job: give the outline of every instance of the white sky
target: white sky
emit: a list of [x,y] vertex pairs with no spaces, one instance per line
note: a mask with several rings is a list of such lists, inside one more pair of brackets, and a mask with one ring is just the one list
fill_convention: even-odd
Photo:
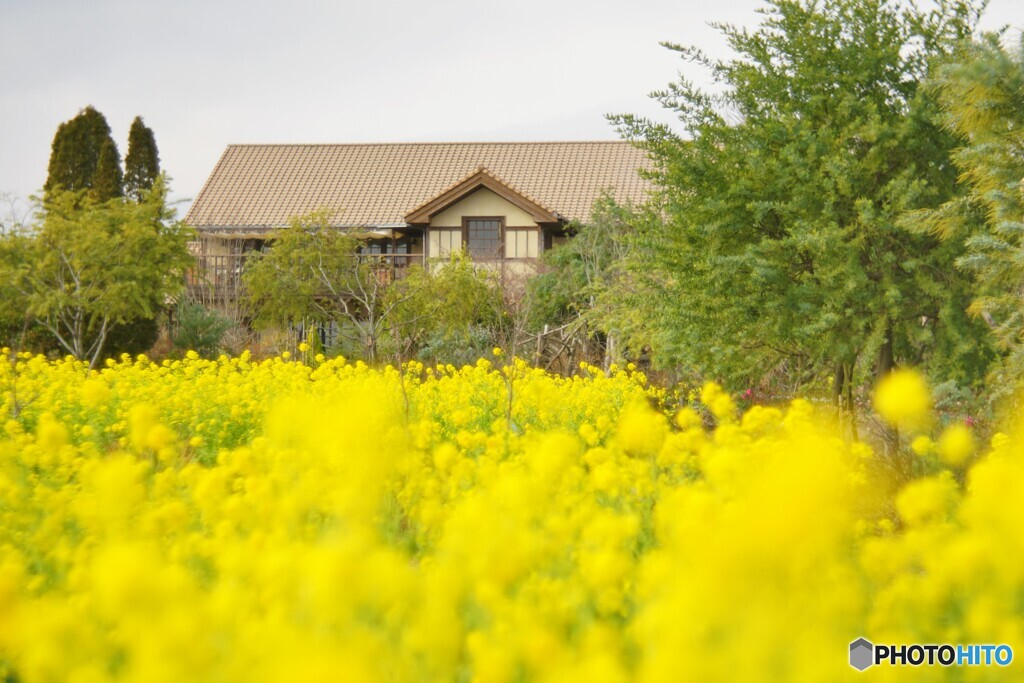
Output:
[[[726,55],[722,39],[706,22],[725,21],[748,27],[757,25],[759,0],[520,0],[501,3],[465,0],[354,2],[347,0],[0,0],[0,191],[27,197],[43,185],[53,136],[58,125],[89,103],[105,114],[123,156],[131,119],[140,114],[155,133],[163,167],[171,176],[174,196],[193,198],[228,143],[543,140],[615,139],[615,132],[603,117],[607,113],[634,113],[666,121],[671,119],[646,94],[667,84],[687,65],[657,43],[662,40],[700,46],[715,54]],[[991,0],[983,27],[1024,26],[1024,0]]]

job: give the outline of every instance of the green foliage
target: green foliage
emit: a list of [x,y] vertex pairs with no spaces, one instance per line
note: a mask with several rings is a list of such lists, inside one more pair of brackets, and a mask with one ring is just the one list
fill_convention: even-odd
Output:
[[4,238],[2,249],[9,255],[0,261],[0,279],[24,304],[26,314],[45,327],[65,352],[94,364],[104,353],[111,330],[116,325],[154,318],[166,297],[181,289],[185,269],[193,262],[186,245],[193,232],[174,218],[174,211],[167,208],[165,183],[161,177],[139,204],[118,198],[99,203],[86,191],[71,192],[53,189],[39,207],[39,218],[33,234]]
[[123,322],[116,322],[111,324],[104,344],[103,357],[116,359],[126,353],[131,356],[149,352],[156,343],[159,337],[160,327],[157,317],[140,317],[129,319]]
[[121,194],[120,173],[120,157],[111,135],[111,130],[104,116],[92,107],[87,105],[75,118],[60,124],[53,140],[47,178],[44,188],[47,194],[56,190],[75,192],[93,188],[98,183],[100,187],[94,199],[102,201]]
[[397,303],[391,327],[401,346],[402,356],[415,355],[422,360],[459,365],[470,363],[488,353],[494,345],[494,331],[500,323],[503,311],[502,295],[492,272],[476,266],[465,253],[456,253],[446,262],[432,264],[429,268],[412,268],[407,276],[393,285],[388,292],[388,299]]
[[973,2],[952,0],[927,13],[887,0],[769,0],[756,31],[718,25],[737,57],[716,61],[695,48],[666,45],[707,68],[719,88],[707,93],[684,79],[655,95],[679,116],[686,139],[666,127],[629,116],[615,118],[623,132],[651,154],[658,193],[652,220],[638,224],[632,273],[643,284],[661,357],[743,387],[781,375],[790,388],[834,374],[848,397],[857,371],[885,372],[895,362],[924,362],[940,373],[960,372],[968,382],[978,379],[977,367],[951,367],[939,349],[983,344],[983,331],[957,312],[967,298],[968,282],[953,265],[962,245],[906,230],[899,221],[909,211],[938,205],[953,195],[957,175],[948,157],[955,140],[935,123],[938,107],[933,95],[919,86],[931,67],[949,56],[972,31],[980,10]]
[[478,359],[490,356],[491,352],[495,345],[494,328],[478,324],[469,324],[454,331],[436,328],[424,338],[417,354],[417,359],[433,364],[450,364],[456,367],[474,364]]
[[158,151],[153,131],[144,124],[142,118],[137,116],[132,122],[129,133],[127,152],[125,158],[124,191],[125,195],[137,201],[141,199],[143,191],[151,188],[160,173],[160,167]]
[[92,182],[91,194],[93,198],[100,202],[122,196],[123,192],[123,175],[121,170],[119,153],[112,139],[107,138],[102,142],[94,176]]
[[542,259],[546,269],[530,280],[528,290],[532,300],[532,326],[536,327],[543,323],[558,324],[578,318],[592,311],[597,297],[610,282],[612,269],[620,262],[624,252],[624,236],[628,218],[624,210],[616,205],[610,197],[602,196],[592,208],[591,219],[587,224],[571,224],[568,229],[572,236],[563,244],[543,253]]
[[25,320],[29,318],[26,304],[20,295],[16,282],[10,276],[21,264],[21,259],[26,250],[26,244],[29,239],[22,231],[13,231],[0,235],[0,272],[5,276],[0,279],[0,326],[3,330],[1,342],[4,346],[13,346],[12,342],[21,332]]
[[975,289],[969,311],[989,324],[996,342],[1006,356],[997,368],[989,387],[998,395],[1011,392],[1024,377],[1024,304],[1019,293],[1024,277],[1024,184],[1024,40],[1011,51],[1000,44],[1000,35],[988,34],[965,46],[956,58],[939,69],[930,85],[941,101],[945,126],[956,135],[961,144],[952,157],[961,174],[963,192],[936,209],[914,213],[907,221],[908,227],[958,243],[964,240],[966,251],[956,264],[974,275]]
[[197,303],[182,301],[177,308],[177,326],[172,338],[175,348],[181,352],[192,350],[204,357],[212,357],[219,353],[224,335],[233,323],[228,318]]
[[593,205],[588,223],[569,226],[573,236],[563,244],[543,254],[544,270],[528,283],[532,329],[539,330],[545,325],[563,327],[581,342],[596,335],[604,341],[606,357],[610,362],[617,339],[625,350],[638,357],[652,342],[646,323],[652,312],[645,309],[644,302],[650,299],[639,290],[641,283],[627,267],[637,258],[628,237],[645,218],[643,210],[618,205],[609,195],[602,195]]
[[419,358],[452,363],[473,361],[489,348],[502,315],[502,296],[489,271],[475,267],[466,255],[453,256],[450,262],[425,268],[412,267],[405,277],[391,283],[388,265],[358,251],[362,242],[328,225],[328,216],[322,212],[295,219],[290,227],[273,235],[271,246],[248,260],[243,276],[251,315],[258,328],[307,327],[310,322],[332,323],[337,334],[332,351],[373,362],[388,354],[396,359]]
[[371,258],[362,258],[359,253],[360,241],[329,225],[329,212],[315,212],[294,219],[289,227],[272,234],[270,248],[249,258],[243,277],[248,306],[254,323],[258,328],[294,326],[310,321],[333,322],[348,342],[363,350],[358,355],[371,362],[377,361],[380,344],[395,309],[402,301],[386,296],[387,279],[380,263]]
[[26,252],[30,238],[22,231],[13,231],[0,235],[0,347],[5,347],[20,351],[28,351],[46,353],[56,350],[54,341],[47,331],[29,314],[27,302],[17,287],[17,283],[12,276],[22,266],[21,260]]
[[331,227],[325,214],[315,213],[294,219],[288,228],[277,231],[270,236],[268,249],[250,255],[243,275],[250,313],[257,328],[292,325],[308,320],[327,322],[343,316],[345,308],[351,303],[343,294],[356,286],[359,273],[357,254],[359,244],[356,240]]

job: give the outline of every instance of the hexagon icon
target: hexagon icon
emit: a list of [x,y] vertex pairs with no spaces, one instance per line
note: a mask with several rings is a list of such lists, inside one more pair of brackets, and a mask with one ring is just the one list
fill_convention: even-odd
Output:
[[859,671],[863,671],[873,665],[873,644],[862,637],[854,641],[850,645],[850,657],[849,661],[851,666]]

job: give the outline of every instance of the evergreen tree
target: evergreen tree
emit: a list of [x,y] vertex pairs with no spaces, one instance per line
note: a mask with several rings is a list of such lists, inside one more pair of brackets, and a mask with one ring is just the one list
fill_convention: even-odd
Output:
[[125,195],[138,202],[142,195],[142,191],[151,188],[160,172],[159,156],[154,134],[151,129],[144,125],[142,118],[137,116],[132,123],[129,134],[127,153],[125,157],[125,170],[124,185]]
[[96,201],[103,201],[122,196],[123,192],[123,176],[120,164],[120,158],[113,140],[108,137],[101,144],[95,172],[91,185],[91,191]]
[[658,95],[664,105],[677,113],[686,133],[629,116],[616,118],[622,130],[652,155],[660,216],[640,232],[636,274],[649,280],[660,312],[648,322],[663,342],[662,355],[740,387],[779,377],[787,390],[832,376],[837,399],[853,406],[854,391],[866,377],[880,375],[899,362],[930,364],[936,374],[961,373],[967,383],[979,374],[939,354],[945,347],[953,357],[983,346],[984,331],[963,315],[969,296],[967,280],[952,266],[963,245],[908,231],[899,222],[908,211],[936,206],[953,196],[957,173],[949,159],[956,140],[936,124],[936,99],[920,86],[931,68],[949,57],[974,30],[983,2],[949,0],[930,13],[892,0],[769,0],[757,30],[718,25],[737,57],[715,61],[696,48],[666,45],[707,68],[721,90],[705,92],[684,79]]
[[[98,179],[106,192],[111,192],[114,181],[118,181],[118,192],[106,196],[120,196],[120,157],[112,137],[110,128],[104,116],[91,106],[87,106],[74,118],[60,125],[53,140],[47,180],[44,186],[45,192],[61,189],[73,192],[93,188]],[[102,174],[102,178],[96,178],[99,170]],[[109,142],[110,149],[104,151]],[[105,156],[102,167],[100,161]]]

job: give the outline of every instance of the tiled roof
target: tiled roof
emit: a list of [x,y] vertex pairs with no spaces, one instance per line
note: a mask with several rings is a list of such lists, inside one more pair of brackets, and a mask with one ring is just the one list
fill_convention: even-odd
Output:
[[608,189],[620,202],[644,200],[647,184],[637,173],[637,169],[648,165],[643,152],[624,141],[594,142],[420,143],[376,144],[232,145],[227,148],[187,214],[186,221],[197,229],[266,228],[286,225],[290,218],[320,209],[338,210],[337,225],[359,226],[404,224],[404,216],[475,172],[480,166],[527,197],[569,219],[587,220],[593,203],[603,189]]

